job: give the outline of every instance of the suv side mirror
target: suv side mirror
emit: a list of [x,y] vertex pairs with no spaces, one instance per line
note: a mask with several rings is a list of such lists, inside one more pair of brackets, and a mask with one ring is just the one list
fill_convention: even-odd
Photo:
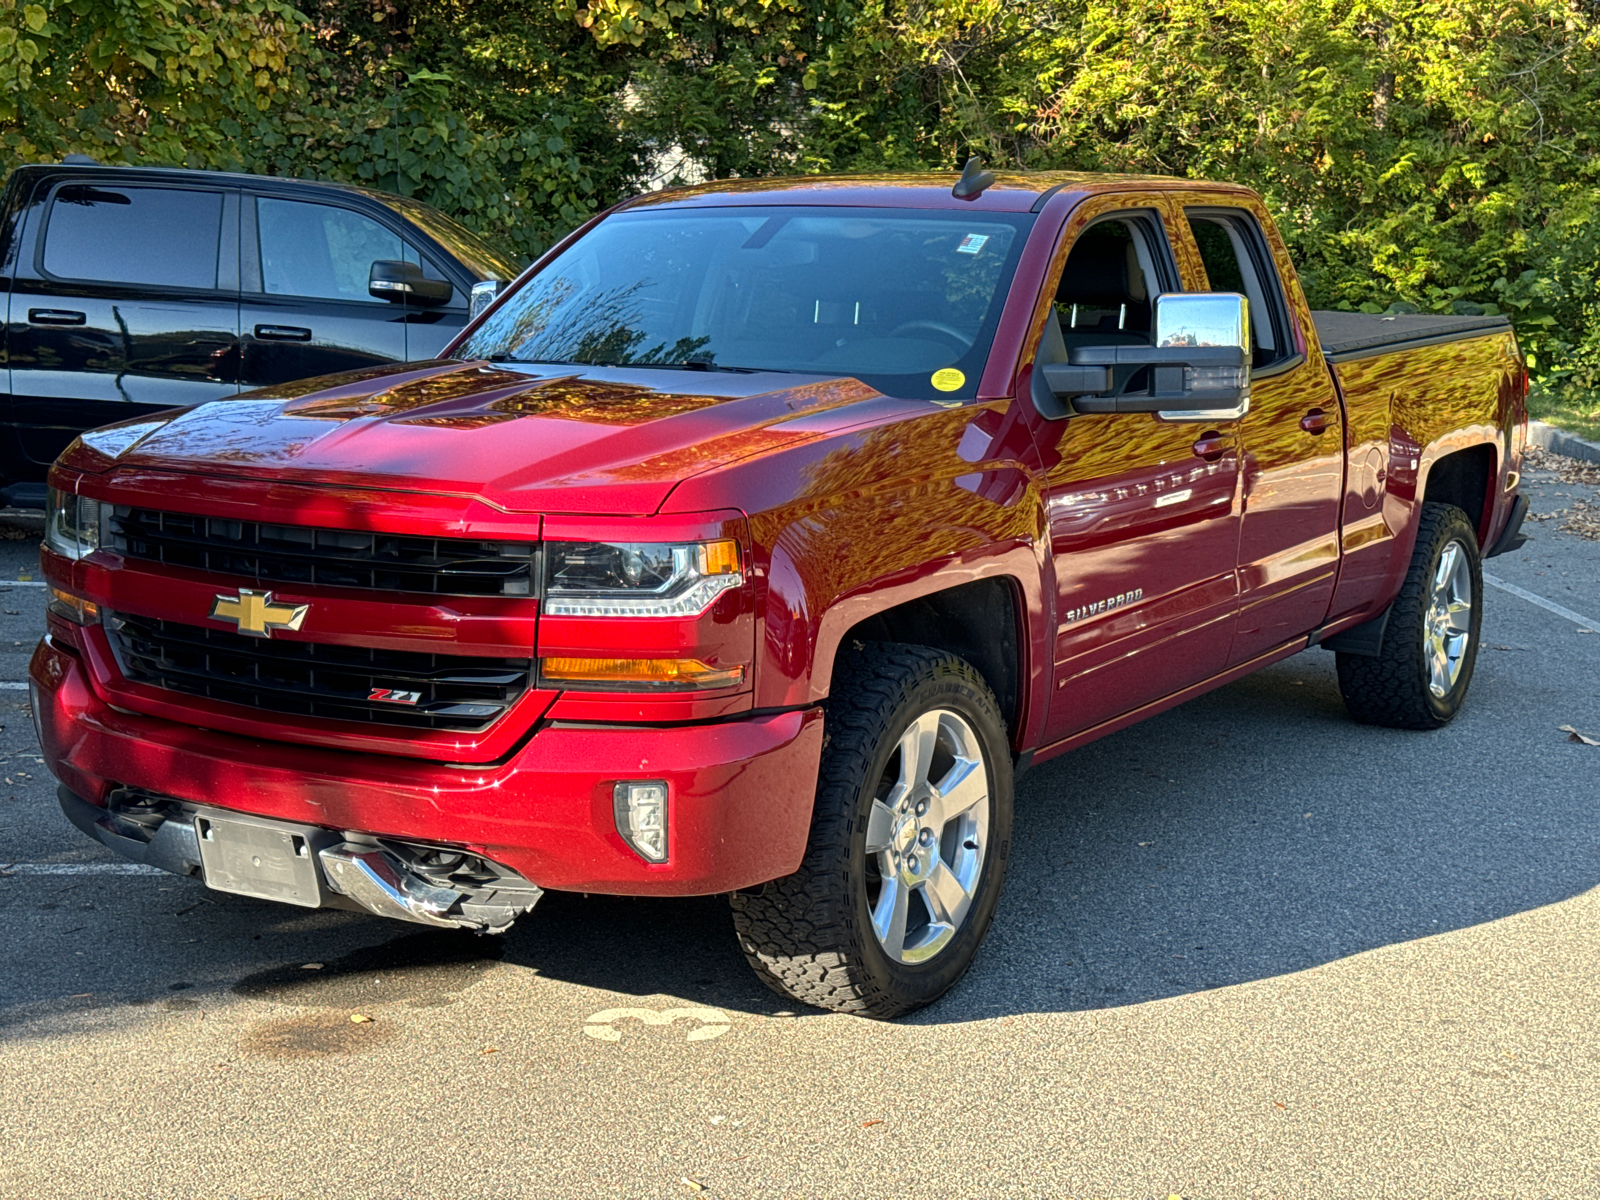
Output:
[[447,303],[453,295],[454,288],[448,281],[429,279],[418,264],[393,260],[379,260],[372,262],[369,273],[369,294],[377,298],[395,302],[411,302],[428,306],[435,306]]
[[[1232,420],[1248,411],[1250,361],[1249,311],[1246,297],[1235,293],[1168,293],[1155,298],[1155,345],[1082,346],[1067,351],[1067,362],[1036,366],[1036,373],[1061,412],[1046,416],[1153,412],[1168,420]],[[1135,392],[1114,391],[1115,368],[1149,367],[1147,389]],[[1035,404],[1045,398],[1035,394]]]
[[491,279],[475,283],[470,292],[469,319],[474,318],[487,308],[506,286],[503,280]]

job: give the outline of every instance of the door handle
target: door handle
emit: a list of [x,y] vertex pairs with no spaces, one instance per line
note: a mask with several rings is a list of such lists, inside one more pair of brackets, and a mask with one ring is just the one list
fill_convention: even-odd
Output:
[[1305,415],[1299,423],[1302,430],[1310,434],[1319,435],[1335,424],[1337,417],[1333,414],[1328,413],[1318,408],[1314,408]]
[[309,341],[312,337],[312,332],[309,328],[263,324],[254,326],[254,336],[260,340]]
[[28,313],[29,322],[34,324],[68,326],[81,326],[86,324],[86,314],[80,311],[48,309],[30,309]]
[[1192,448],[1193,454],[1209,462],[1215,462],[1221,459],[1228,447],[1228,439],[1222,434],[1209,430],[1193,443]]

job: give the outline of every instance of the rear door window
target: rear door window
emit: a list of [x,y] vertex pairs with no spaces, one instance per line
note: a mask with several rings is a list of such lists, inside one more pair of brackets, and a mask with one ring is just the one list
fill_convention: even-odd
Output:
[[208,291],[218,286],[219,241],[222,229],[222,192],[152,187],[114,187],[70,183],[55,190],[47,219],[41,266],[48,275],[63,279]]
[[334,205],[258,197],[256,203],[262,290],[270,295],[381,304],[389,303],[368,293],[371,264],[376,261],[405,261],[420,264],[431,278],[442,277],[391,229],[364,214]]
[[1211,291],[1242,293],[1249,302],[1251,336],[1253,344],[1253,369],[1258,371],[1289,359],[1295,352],[1276,270],[1255,217],[1241,210],[1187,209],[1185,213],[1205,269]]

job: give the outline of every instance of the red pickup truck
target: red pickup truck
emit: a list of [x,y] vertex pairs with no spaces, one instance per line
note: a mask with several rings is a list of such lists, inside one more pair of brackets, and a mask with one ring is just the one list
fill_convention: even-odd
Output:
[[1262,201],[1246,188],[1177,179],[992,174],[719,182],[627,201],[555,246],[436,360],[319,378],[87,432],[55,465],[43,565],[51,590],[48,631],[31,661],[32,712],[67,817],[118,853],[235,893],[485,931],[503,930],[547,889],[654,896],[728,893],[743,952],[767,984],[805,1003],[885,1018],[929,1003],[962,976],[995,912],[1011,843],[1013,782],[1020,771],[1315,644],[1336,651],[1341,689],[1357,720],[1422,730],[1450,721],[1471,682],[1483,600],[1480,558],[1520,544],[1526,373],[1510,328],[1499,318],[1313,314]]

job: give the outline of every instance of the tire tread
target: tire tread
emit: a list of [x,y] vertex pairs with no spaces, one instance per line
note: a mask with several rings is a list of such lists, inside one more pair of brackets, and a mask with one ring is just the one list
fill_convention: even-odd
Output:
[[793,874],[768,883],[757,893],[737,893],[731,898],[734,925],[743,954],[763,983],[782,996],[819,1008],[885,1019],[919,1008],[884,990],[850,948],[856,932],[847,872],[839,866],[847,861],[857,818],[857,800],[863,779],[887,730],[888,719],[932,674],[965,684],[999,712],[989,688],[975,669],[960,657],[929,647],[895,643],[856,643],[841,651],[827,706],[824,741],[810,839],[800,868]]
[[1420,627],[1430,599],[1431,573],[1427,568],[1452,525],[1459,524],[1471,533],[1471,522],[1459,507],[1435,502],[1424,503],[1415,544],[1401,592],[1391,606],[1381,655],[1369,656],[1340,653],[1336,655],[1338,682],[1348,711],[1358,722],[1401,729],[1430,730],[1444,726],[1454,715],[1442,716],[1427,703],[1421,679],[1420,647],[1390,640],[1399,637],[1410,638]]

